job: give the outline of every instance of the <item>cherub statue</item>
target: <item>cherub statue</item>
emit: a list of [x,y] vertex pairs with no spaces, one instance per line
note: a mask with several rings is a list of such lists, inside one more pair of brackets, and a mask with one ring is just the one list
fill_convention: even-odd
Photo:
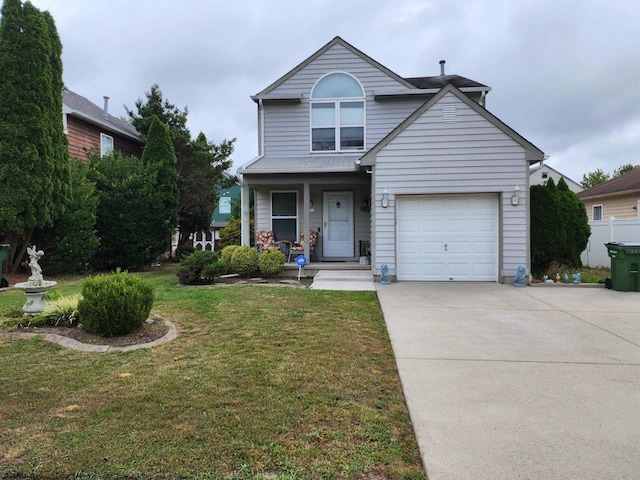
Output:
[[37,247],[35,245],[32,248],[27,246],[27,252],[29,256],[29,262],[28,264],[31,270],[31,275],[28,280],[28,281],[33,283],[42,282],[43,278],[42,273],[42,269],[38,263],[39,259],[45,254],[42,250],[37,250]]

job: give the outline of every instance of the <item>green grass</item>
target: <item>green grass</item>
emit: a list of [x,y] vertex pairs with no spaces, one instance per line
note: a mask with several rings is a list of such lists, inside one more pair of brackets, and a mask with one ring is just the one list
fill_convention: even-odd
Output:
[[[278,479],[379,479],[424,478],[381,312],[374,292],[330,292],[259,286],[178,287],[173,270],[145,275],[155,284],[157,298],[152,312],[177,323],[181,335],[174,341],[153,349],[104,354],[80,353],[38,339],[15,341],[0,337],[0,477],[108,479],[123,478]],[[25,299],[21,292],[0,292],[0,321],[20,308]],[[60,280],[57,290],[66,295],[80,292],[80,279]]]

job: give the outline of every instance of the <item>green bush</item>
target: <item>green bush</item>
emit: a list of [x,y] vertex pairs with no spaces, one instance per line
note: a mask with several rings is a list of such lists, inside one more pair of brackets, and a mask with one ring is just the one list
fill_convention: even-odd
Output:
[[230,245],[240,245],[241,241],[241,220],[237,218],[231,217],[228,222],[227,226],[221,229],[219,233],[220,239],[220,246],[223,248]]
[[199,282],[204,278],[216,278],[209,276],[212,273],[209,270],[209,275],[204,275],[204,270],[213,265],[219,264],[219,254],[213,251],[197,250],[190,254],[184,257],[177,269],[175,274],[178,276],[180,284],[191,284]]
[[231,270],[232,259],[233,253],[241,246],[237,245],[230,245],[223,248],[221,252],[221,261],[227,266],[227,271]]
[[178,245],[174,253],[174,258],[179,262],[180,262],[187,256],[195,252],[197,250],[191,245]]
[[265,276],[276,276],[283,270],[285,261],[285,255],[279,249],[269,248],[260,254],[258,262],[260,272]]
[[548,270],[552,262],[576,268],[581,266],[581,253],[586,247],[590,233],[590,229],[585,207],[576,194],[570,191],[563,178],[559,182],[557,187],[550,177],[545,185],[535,185],[530,187],[530,216],[531,270],[534,275],[541,276]]
[[248,246],[242,246],[236,248],[233,253],[230,266],[231,271],[243,277],[247,277],[258,271],[258,253],[255,248]]
[[80,315],[82,328],[89,333],[95,333],[105,336],[112,336],[130,333],[140,328],[148,317],[154,300],[154,293],[153,288],[149,282],[139,277],[117,270],[115,274],[109,275],[100,275],[84,280],[82,287],[82,298],[78,304],[78,311]]

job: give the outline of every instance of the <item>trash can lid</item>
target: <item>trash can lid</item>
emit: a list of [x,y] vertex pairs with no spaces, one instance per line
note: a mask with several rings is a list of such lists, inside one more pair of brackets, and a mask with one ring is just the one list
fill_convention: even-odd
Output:
[[624,246],[632,247],[636,247],[640,246],[640,242],[609,242],[604,245],[610,245],[619,246],[626,247]]

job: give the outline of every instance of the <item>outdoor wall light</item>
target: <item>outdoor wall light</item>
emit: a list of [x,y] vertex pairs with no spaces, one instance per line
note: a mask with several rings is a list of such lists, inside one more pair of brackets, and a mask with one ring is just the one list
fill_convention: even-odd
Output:
[[389,204],[389,196],[386,186],[382,194],[381,205],[383,208],[387,208]]
[[512,197],[511,198],[511,202],[513,206],[517,206],[519,204],[520,194],[520,189],[518,185],[516,185],[513,191]]

